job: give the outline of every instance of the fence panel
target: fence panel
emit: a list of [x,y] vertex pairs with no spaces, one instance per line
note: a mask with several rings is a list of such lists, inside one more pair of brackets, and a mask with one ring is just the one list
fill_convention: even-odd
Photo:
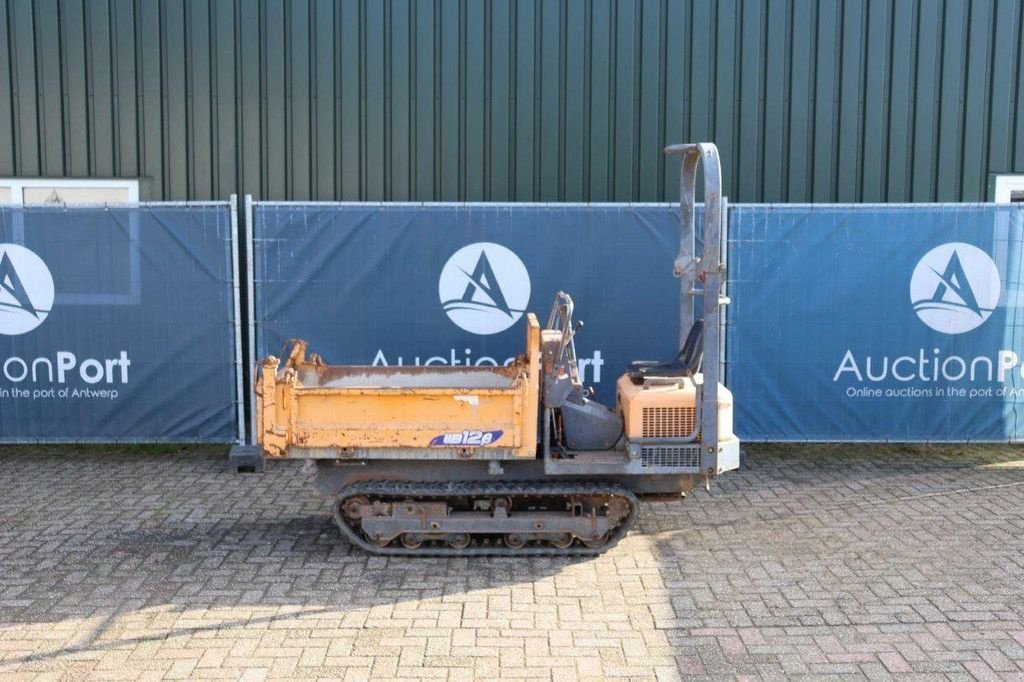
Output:
[[1024,379],[1021,372],[1024,344],[1021,285],[1024,214],[1020,207],[985,205],[735,205],[730,212],[730,293],[728,358],[730,386],[735,396],[737,431],[742,438],[758,440],[1020,441],[1024,436]]
[[233,441],[239,436],[238,358],[233,268],[235,230],[229,203],[195,205],[153,204],[114,207],[0,206],[0,442]]
[[299,204],[257,202],[254,206],[254,297],[256,357],[278,352],[287,337],[302,337],[330,363],[429,365],[501,364],[524,351],[524,311],[536,311],[544,324],[556,291],[563,290],[575,297],[577,318],[586,322],[576,338],[585,384],[595,386],[597,398],[614,404],[614,383],[628,362],[638,358],[669,359],[677,352],[679,283],[671,274],[680,236],[677,205]]
[[[736,399],[738,433],[747,440],[1020,441],[1024,423],[1016,418],[1024,400],[1020,308],[1022,210],[991,205],[735,205],[730,208],[728,352],[728,380]],[[670,358],[676,350],[678,287],[668,272],[679,239],[676,207],[667,205],[319,204],[257,203],[253,216],[254,356],[277,352],[287,337],[300,335],[331,363],[430,364],[501,363],[522,350],[521,311],[534,310],[543,318],[557,289],[574,294],[579,317],[588,323],[577,339],[585,383],[595,386],[599,400],[614,403],[614,379],[633,358]]]

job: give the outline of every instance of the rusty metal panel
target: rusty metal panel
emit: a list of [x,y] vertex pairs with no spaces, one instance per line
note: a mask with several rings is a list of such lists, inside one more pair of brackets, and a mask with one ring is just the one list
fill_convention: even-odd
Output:
[[231,192],[263,199],[530,201],[653,201],[673,199],[679,171],[657,156],[664,144],[693,139],[715,139],[723,153],[725,191],[734,201],[970,201],[986,199],[991,173],[1024,172],[1023,14],[1019,0],[719,0],[493,0],[486,2],[415,0],[296,0],[133,2],[129,0],[0,0],[0,176],[139,177],[143,199],[223,199]]
[[306,341],[294,341],[287,358],[268,357],[261,361],[256,388],[257,440],[269,457],[345,458],[360,450],[362,459],[407,457],[409,450],[421,453],[422,458],[491,458],[490,450],[499,458],[536,456],[540,377],[540,329],[536,315],[529,313],[526,326],[526,353],[509,365],[497,367],[405,366],[329,366],[317,355],[306,356]]

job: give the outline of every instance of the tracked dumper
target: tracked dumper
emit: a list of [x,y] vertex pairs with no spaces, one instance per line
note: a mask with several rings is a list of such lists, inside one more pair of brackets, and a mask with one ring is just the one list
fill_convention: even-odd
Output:
[[[739,442],[732,431],[732,396],[719,380],[721,288],[725,270],[719,255],[724,231],[719,160],[714,144],[669,146],[665,152],[681,154],[681,243],[673,274],[681,279],[680,352],[669,362],[634,362],[617,381],[617,404],[613,410],[594,401],[581,382],[573,338],[582,326],[574,322],[572,297],[559,291],[543,329],[534,313],[526,316],[525,351],[506,367],[399,367],[331,366],[307,350],[305,341],[292,340],[281,357],[266,357],[257,369],[257,438],[265,457],[311,459],[316,463],[318,489],[332,500],[334,519],[347,540],[371,553],[390,555],[574,555],[602,553],[623,537],[637,520],[639,495],[680,498],[696,484],[739,465]],[[705,180],[705,235],[703,257],[695,258],[695,173],[703,161]],[[695,318],[696,296],[702,298],[702,317]]]

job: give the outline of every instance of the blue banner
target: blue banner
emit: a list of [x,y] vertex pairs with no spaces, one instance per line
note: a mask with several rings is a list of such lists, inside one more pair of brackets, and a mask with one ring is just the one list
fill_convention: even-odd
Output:
[[63,441],[186,441],[231,442],[238,436],[231,225],[228,205],[187,206],[150,205],[124,207],[0,206],[0,442]]
[[1024,300],[1021,289],[1024,212],[1020,207],[987,205],[897,206],[736,206],[729,213],[729,294],[728,379],[736,401],[736,429],[741,438],[759,440],[1019,441],[1024,437]]
[[608,405],[615,402],[614,382],[630,362],[637,359],[669,360],[679,351],[679,283],[671,274],[679,240],[678,207],[669,205],[310,205],[260,204],[254,208],[255,304],[257,357],[279,352],[286,338],[303,337],[328,363],[386,365],[470,365],[503,364],[524,351],[526,311],[534,311],[544,324],[557,291],[564,290],[575,298],[577,319],[586,323],[575,339],[585,385],[594,386],[597,398]]

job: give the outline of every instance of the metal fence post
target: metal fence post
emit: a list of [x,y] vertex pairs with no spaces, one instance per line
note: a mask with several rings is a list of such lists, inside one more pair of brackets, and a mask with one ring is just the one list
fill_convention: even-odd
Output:
[[230,239],[232,278],[233,310],[233,325],[235,349],[236,383],[236,398],[237,432],[236,443],[245,443],[245,435],[242,349],[240,273],[239,260],[238,209],[238,198],[236,194],[232,194],[229,201],[230,219]]
[[[720,283],[722,297],[726,302],[730,301],[728,291],[729,272],[728,267],[728,249],[729,199],[723,195],[721,213],[721,228],[720,261],[725,274]],[[723,384],[728,385],[729,369],[727,351],[729,340],[727,314],[721,316],[720,325],[720,355],[719,362],[722,369],[722,375],[720,379]]]
[[[252,390],[255,382],[254,374],[249,374],[249,390],[244,402],[239,403],[239,418],[240,440],[230,451],[227,469],[231,472],[247,472],[258,473],[264,471],[264,459],[260,448],[255,442],[255,403]],[[244,216],[246,239],[246,286],[247,298],[248,358],[249,366],[244,370],[248,373],[255,364],[255,340],[253,266],[253,204],[251,195],[244,195]],[[238,260],[240,251],[236,242],[234,251],[235,255],[235,275],[236,305],[240,305],[241,282],[239,276]],[[239,330],[239,344],[237,350],[240,365],[239,378],[240,399],[243,385],[241,339],[241,333]],[[233,226],[237,227],[237,196],[232,194],[232,208]],[[245,423],[243,405],[248,405],[250,412],[248,435],[243,432]],[[241,316],[238,312],[239,324]]]
[[[256,349],[255,296],[255,271],[254,204],[252,194],[246,194],[244,200],[246,236],[247,276],[247,301],[249,366],[246,371],[249,372],[251,389],[255,384]],[[250,389],[248,397],[250,411],[249,416],[249,427],[248,442],[251,446],[256,444],[256,408],[254,394]]]

